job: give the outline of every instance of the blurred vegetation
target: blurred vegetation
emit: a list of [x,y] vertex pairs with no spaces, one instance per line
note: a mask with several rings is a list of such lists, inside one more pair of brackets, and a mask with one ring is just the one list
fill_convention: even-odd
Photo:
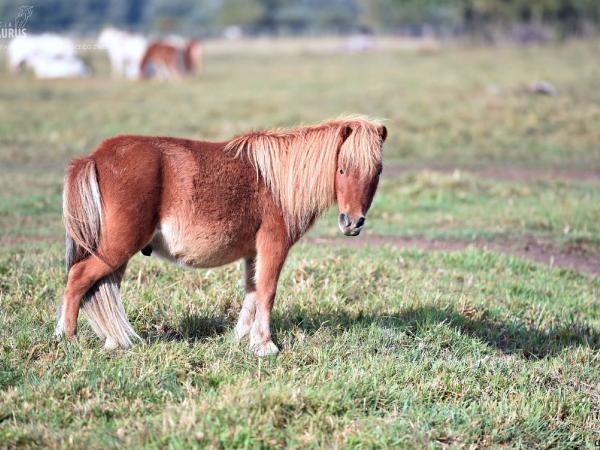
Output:
[[184,33],[202,36],[219,34],[229,26],[238,26],[245,34],[299,35],[297,34],[396,32],[413,34],[474,35],[492,41],[499,31],[519,35],[520,40],[536,40],[597,32],[600,21],[600,3],[596,0],[325,0],[109,0],[83,0],[76,2],[65,0],[0,0],[0,18],[4,24],[12,20],[21,5],[34,5],[34,12],[29,22],[31,31],[72,31],[83,34],[95,33],[101,26],[112,25],[138,30],[165,33]]

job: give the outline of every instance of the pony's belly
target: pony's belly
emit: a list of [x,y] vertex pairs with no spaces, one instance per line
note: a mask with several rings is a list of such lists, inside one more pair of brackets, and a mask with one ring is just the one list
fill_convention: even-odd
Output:
[[158,226],[151,242],[152,249],[157,255],[174,262],[197,268],[207,268],[220,266],[234,261],[244,256],[245,250],[237,234],[221,230],[216,226],[208,224],[198,224],[186,225],[176,220],[163,220]]

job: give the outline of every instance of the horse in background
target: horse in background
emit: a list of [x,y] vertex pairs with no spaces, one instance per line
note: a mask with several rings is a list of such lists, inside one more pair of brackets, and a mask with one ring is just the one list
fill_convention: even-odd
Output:
[[250,335],[250,345],[257,356],[275,354],[279,350],[272,341],[269,323],[279,275],[290,249],[306,232],[320,215],[334,203],[339,204],[339,229],[347,236],[357,236],[364,227],[366,215],[375,194],[382,168],[382,146],[388,132],[383,125],[364,117],[350,117],[292,129],[278,129],[246,133],[226,142],[198,141],[169,137],[119,136],[106,140],[89,156],[73,160],[68,167],[64,186],[63,209],[66,234],[68,280],[55,334],[75,337],[80,306],[94,330],[105,343],[105,348],[129,348],[137,335],[128,321],[120,297],[120,285],[128,260],[140,250],[146,255],[154,253],[169,260],[193,267],[216,267],[241,259],[245,260],[245,296],[235,331],[239,340]]
[[149,45],[141,61],[139,71],[141,79],[147,79],[154,78],[162,80],[179,79],[192,74],[200,70],[202,57],[202,47],[199,41],[191,39],[181,46],[174,42],[156,41]]
[[141,35],[131,33],[113,28],[106,28],[100,34],[97,40],[98,47],[106,50],[108,54],[111,66],[111,71],[114,78],[122,77],[133,80],[139,78],[139,66],[148,45],[147,39]]
[[13,39],[8,46],[8,54],[9,70],[14,73],[27,69],[31,69],[37,79],[81,77],[89,75],[89,69],[83,61],[76,54],[76,48],[72,39],[54,34],[47,33],[39,35],[20,36]]
[[54,34],[48,33],[38,35],[19,36],[11,40],[8,46],[8,56],[9,70],[14,73],[26,68],[32,68],[33,61],[50,60],[72,60],[76,59],[76,50],[75,45],[72,39]]

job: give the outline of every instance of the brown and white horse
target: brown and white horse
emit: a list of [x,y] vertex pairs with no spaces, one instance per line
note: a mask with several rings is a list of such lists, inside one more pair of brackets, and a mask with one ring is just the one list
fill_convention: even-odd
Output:
[[199,41],[191,39],[182,47],[167,42],[157,41],[150,44],[141,60],[139,73],[142,79],[156,78],[162,80],[179,79],[184,76],[192,74],[196,71],[200,70],[202,55],[202,47]]
[[235,331],[238,339],[250,334],[250,343],[256,355],[261,356],[279,352],[271,338],[269,323],[279,275],[290,248],[308,229],[319,215],[337,201],[339,208],[339,226],[344,235],[355,236],[360,233],[377,187],[382,167],[382,146],[387,134],[386,127],[363,117],[351,117],[293,129],[280,129],[246,133],[226,142],[207,142],[167,137],[119,136],[106,140],[89,156],[73,160],[67,168],[63,204],[66,232],[68,280],[55,334],[74,338],[80,306],[94,330],[105,343],[105,348],[129,348],[136,334],[127,319],[120,298],[119,286],[128,260],[140,250],[147,255],[153,252],[170,260],[193,267],[216,267],[244,258],[245,262],[245,296]]

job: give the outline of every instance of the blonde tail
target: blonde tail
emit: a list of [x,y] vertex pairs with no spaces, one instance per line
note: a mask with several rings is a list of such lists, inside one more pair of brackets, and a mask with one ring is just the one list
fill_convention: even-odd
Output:
[[[66,232],[66,264],[67,274],[73,265],[91,255],[95,254],[100,239],[102,226],[102,200],[97,179],[95,162],[90,158],[82,158],[72,162],[68,169],[63,193],[63,213]],[[101,339],[106,339],[105,348],[128,348],[132,346],[132,338],[140,339],[127,319],[120,297],[120,274],[117,270],[96,282],[88,291],[84,297],[81,308],[92,328]],[[61,311],[58,316],[56,334],[62,334],[64,319]]]

